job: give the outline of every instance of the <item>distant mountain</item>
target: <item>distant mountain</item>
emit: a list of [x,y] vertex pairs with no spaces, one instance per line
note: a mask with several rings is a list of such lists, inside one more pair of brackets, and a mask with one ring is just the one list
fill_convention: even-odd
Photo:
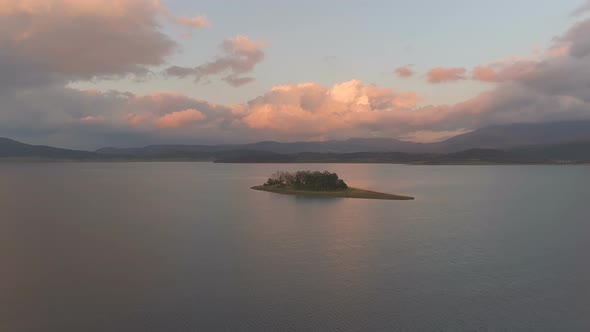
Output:
[[583,141],[552,145],[537,145],[512,149],[511,152],[521,155],[528,159],[537,158],[544,158],[552,163],[590,163],[590,140],[588,141]]
[[514,124],[493,126],[487,127],[453,137],[439,143],[434,143],[435,148],[431,151],[448,152],[453,152],[471,149],[507,149],[524,146],[535,145],[551,145],[581,141],[590,141],[590,121],[570,121],[568,122],[558,122],[527,124]]
[[543,146],[531,146],[506,150],[478,148],[449,153],[425,153],[377,152],[335,153],[311,153],[281,154],[270,152],[247,153],[218,156],[214,161],[222,163],[387,163],[441,165],[472,164],[573,164],[590,163],[590,141]]
[[306,152],[319,153],[393,152],[414,153],[449,153],[475,149],[496,149],[503,150],[521,146],[538,145],[548,145],[590,140],[590,121],[578,121],[574,122],[561,122],[530,124],[515,124],[487,127],[453,137],[441,142],[431,143],[420,143],[403,141],[391,138],[355,138],[344,140],[316,141],[312,142],[289,142],[285,143],[269,141],[247,144],[221,145],[155,145],[138,148],[105,148],[97,150],[96,153],[103,155],[132,156],[146,158],[181,157],[202,157],[224,151],[255,151],[270,152],[282,154],[293,154]]
[[434,154],[414,154],[398,152],[364,152],[342,153],[329,153],[307,152],[292,154],[280,154],[272,152],[261,152],[256,154],[229,155],[221,156],[214,161],[221,163],[414,163],[427,161],[431,161],[435,156]]
[[442,164],[527,164],[552,163],[548,159],[534,155],[528,155],[507,151],[491,149],[472,149],[454,153],[442,154],[415,154],[396,152],[365,152],[334,154],[335,153],[312,153],[280,154],[269,152],[263,154],[220,157],[216,162],[223,163],[385,163],[408,164],[427,164],[431,165]]
[[31,145],[0,137],[0,158],[33,158],[56,159],[85,159],[98,158],[101,157],[92,152],[57,148],[47,146]]
[[422,143],[408,142],[387,138],[360,138],[315,142],[298,142],[284,143],[269,141],[248,144],[204,145],[154,145],[137,148],[103,148],[93,152],[63,149],[46,146],[31,145],[0,137],[0,158],[26,158],[115,161],[120,160],[140,161],[163,160],[211,161],[224,162],[327,162],[392,163],[416,163],[439,164],[468,163],[590,163],[590,121],[532,124],[515,124],[483,128],[436,143]]
[[243,145],[239,146],[240,150],[244,148],[248,149],[281,153],[294,153],[307,152],[330,153],[378,152],[390,151],[403,152],[421,152],[429,149],[428,144],[404,141],[391,138],[352,138],[345,140],[332,140],[326,141],[304,142],[281,143],[269,141]]
[[324,153],[380,152],[385,151],[414,152],[428,151],[430,148],[429,144],[403,141],[391,138],[353,138],[345,140],[316,141],[310,142],[285,142],[265,141],[247,144],[219,145],[154,145],[138,148],[103,148],[95,151],[96,153],[106,155],[130,155],[146,157],[155,157],[173,154],[183,154],[206,153],[226,151],[259,151],[290,154],[291,153],[311,152]]

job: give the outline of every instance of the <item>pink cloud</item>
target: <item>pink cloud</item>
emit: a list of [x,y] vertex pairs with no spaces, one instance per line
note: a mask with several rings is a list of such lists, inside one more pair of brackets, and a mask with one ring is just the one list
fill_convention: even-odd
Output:
[[195,109],[187,109],[185,110],[169,113],[157,119],[156,125],[161,128],[177,128],[189,125],[203,120],[205,117],[202,112]]
[[[112,1],[95,11],[91,10],[99,1],[0,1],[0,18],[4,24],[0,34],[3,55],[0,59],[3,110],[0,114],[0,124],[8,128],[24,128],[31,132],[60,132],[72,142],[85,140],[106,141],[121,145],[131,142],[212,141],[239,142],[271,139],[282,140],[336,139],[354,137],[410,137],[416,140],[436,140],[447,135],[488,125],[503,123],[582,119],[590,119],[590,61],[590,20],[579,22],[557,39],[549,49],[521,58],[512,58],[478,66],[468,73],[465,68],[433,68],[427,76],[433,84],[468,78],[496,83],[489,91],[457,104],[419,107],[420,97],[415,91],[400,91],[365,83],[354,79],[327,86],[312,82],[276,86],[242,104],[232,105],[216,104],[175,92],[156,92],[144,94],[76,90],[66,83],[91,77],[137,73],[165,60],[165,56],[174,47],[154,23],[159,18],[157,8],[137,6],[144,1]],[[214,76],[236,85],[251,81],[248,74],[264,57],[263,48],[268,44],[238,35],[223,42],[220,56],[200,66],[188,69],[188,74],[200,78]],[[66,81],[44,80],[40,73],[66,77]],[[127,50],[130,41],[144,48]],[[55,3],[57,7],[45,8],[39,3]],[[106,39],[97,32],[114,35]],[[78,59],[77,47],[82,49]]]
[[198,16],[196,17],[181,17],[174,20],[177,24],[188,27],[193,28],[199,28],[206,27],[208,24],[207,19],[203,16]]
[[489,67],[483,66],[476,66],[473,71],[472,78],[475,80],[490,82],[495,82],[497,79],[497,74],[495,70]]
[[337,139],[352,137],[411,137],[417,140],[435,140],[456,130],[473,127],[476,119],[486,115],[490,109],[490,97],[483,95],[461,104],[448,106],[434,106],[418,108],[417,104],[421,99],[414,91],[398,91],[364,83],[357,79],[326,86],[311,82],[277,86],[260,96],[240,105],[217,105],[172,92],[159,92],[143,95],[133,95],[119,101],[124,102],[119,108],[126,111],[126,116],[108,119],[116,123],[122,119],[135,130],[149,132],[156,128],[176,130],[162,132],[183,137],[193,137],[197,135],[212,135],[216,137],[227,137],[233,140],[255,140],[266,139],[289,140],[308,140],[312,138]]
[[0,41],[4,57],[14,58],[34,68],[35,71],[57,74],[70,80],[87,79],[106,76],[122,76],[128,74],[144,74],[149,71],[149,67],[161,65],[177,46],[176,42],[162,33],[160,22],[162,18],[171,23],[192,29],[206,26],[205,17],[177,17],[169,13],[165,7],[157,0],[17,0],[0,0],[0,19],[3,23],[0,32]]
[[232,54],[245,56],[249,55],[254,56],[259,53],[261,48],[269,47],[270,43],[262,41],[257,41],[253,40],[246,36],[242,35],[238,35],[234,38],[228,38],[223,42],[222,47],[227,53]]
[[58,12],[65,17],[78,17],[82,16],[101,17],[134,17],[138,11],[142,11],[150,15],[159,16],[170,23],[189,28],[205,28],[208,24],[206,17],[202,15],[196,16],[177,16],[172,13],[158,0],[111,0],[107,1],[99,0],[20,0],[16,1],[10,0],[0,0],[0,15],[14,14],[17,13],[36,16],[41,15],[46,15]]
[[546,57],[551,58],[556,58],[563,57],[569,55],[570,51],[570,47],[569,45],[565,45],[561,44],[563,45],[556,45],[551,47],[547,49],[545,53]]
[[405,78],[411,77],[414,75],[414,71],[412,70],[407,66],[401,66],[403,67],[396,68],[394,72],[400,77]]
[[[77,124],[93,110],[100,109],[102,121],[93,123],[93,127],[119,133],[119,137],[144,137],[136,142],[145,142],[147,136],[152,142],[200,140],[212,138],[216,141],[234,142],[264,140],[308,140],[313,138],[342,139],[353,137],[393,137],[424,141],[432,141],[490,124],[539,121],[549,118],[565,119],[579,117],[590,111],[590,106],[581,99],[561,95],[550,86],[535,86],[540,82],[548,82],[547,76],[557,77],[549,71],[543,76],[530,76],[523,80],[500,82],[494,89],[458,104],[418,107],[419,96],[413,91],[398,91],[353,80],[327,86],[311,82],[277,86],[243,104],[225,105],[211,103],[174,92],[157,92],[141,95],[77,91],[69,88],[62,94],[29,95],[24,103],[32,107],[53,105],[63,113],[54,113],[44,121],[52,127],[59,123]],[[13,112],[8,114],[9,118],[22,114],[23,101]],[[25,110],[25,114],[35,114],[38,110]],[[4,104],[13,105],[10,99],[4,99]],[[7,114],[0,114],[0,120],[6,119]],[[580,80],[588,79],[586,75],[579,75]],[[587,95],[587,90],[583,89],[579,92]]]
[[195,17],[182,17],[174,18],[172,21],[177,24],[183,26],[191,28],[200,28],[205,27],[208,25],[207,20],[204,16],[199,16]]
[[102,116],[87,116],[80,118],[80,121],[87,122],[98,122],[103,121],[103,120]]
[[451,82],[465,79],[467,70],[464,68],[448,68],[438,67],[432,69],[428,71],[427,75],[429,83],[436,84],[448,82]]
[[125,122],[132,126],[135,126],[141,123],[144,119],[142,116],[135,114],[131,113],[127,113],[123,118]]
[[[352,80],[327,87],[312,83],[307,83],[274,87],[266,94],[250,102],[248,113],[241,119],[248,127],[274,133],[286,137],[319,137],[337,133],[348,135],[356,131],[355,137],[364,131],[366,136],[370,131],[372,127],[379,127],[388,123],[388,118],[397,117],[404,117],[411,114],[420,99],[415,92],[400,92],[363,83],[357,80]],[[396,130],[397,125],[390,128]]]
[[545,49],[534,47],[533,54],[523,57],[513,56],[484,65],[480,65],[473,68],[471,79],[475,80],[489,82],[513,81],[522,79],[534,75],[540,68],[539,66],[548,61],[555,60],[569,56],[570,48],[568,43],[559,42]]
[[525,77],[534,73],[537,69],[539,62],[522,60],[510,63],[495,63],[488,65],[475,67],[472,74],[472,79],[487,82],[495,82],[517,80]]
[[191,17],[187,16],[176,16],[170,13],[159,1],[155,1],[154,3],[157,8],[159,12],[161,17],[168,22],[180,26],[185,27],[189,30],[182,34],[182,38],[187,39],[191,37],[194,30],[203,28],[208,27],[209,23],[207,19],[204,15],[195,16]]

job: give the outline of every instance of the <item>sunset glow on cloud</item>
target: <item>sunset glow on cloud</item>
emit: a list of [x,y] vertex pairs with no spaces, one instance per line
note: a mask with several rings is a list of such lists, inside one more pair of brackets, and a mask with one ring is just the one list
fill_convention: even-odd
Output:
[[414,75],[414,72],[407,66],[402,66],[404,67],[400,67],[396,68],[394,72],[400,77],[405,78],[410,77]]
[[180,111],[174,112],[161,116],[156,122],[159,127],[164,128],[177,128],[188,125],[192,123],[198,122],[204,119],[206,117],[200,111],[193,109],[188,109]]
[[429,82],[434,84],[457,81],[465,79],[467,70],[464,68],[449,68],[437,67],[429,70],[427,74]]
[[[51,139],[57,137],[68,146],[130,145],[140,142],[237,142],[261,140],[307,140],[316,138],[393,137],[424,141],[432,141],[488,125],[515,122],[535,122],[590,118],[590,19],[584,17],[590,5],[579,7],[569,29],[546,37],[548,44],[532,54],[495,60],[440,66],[434,53],[430,63],[424,64],[405,59],[394,71],[395,76],[409,80],[396,80],[396,87],[386,77],[362,78],[362,70],[354,75],[319,76],[323,70],[312,70],[298,63],[309,53],[295,55],[283,61],[275,57],[291,41],[250,29],[215,35],[215,31],[222,21],[211,24],[203,12],[181,12],[164,1],[146,0],[85,1],[63,0],[0,0],[0,68],[3,74],[0,78],[0,133],[24,139]],[[479,84],[487,89],[449,103],[432,103],[431,96],[435,88],[460,89],[470,84]],[[240,102],[213,102],[205,92],[214,89],[227,94],[242,93],[247,96]],[[328,48],[312,64],[329,68],[346,67],[346,54],[333,58],[339,61],[321,61],[333,51]],[[101,89],[81,89],[78,84],[101,85]],[[383,62],[383,71],[391,75],[390,62]],[[265,75],[281,74],[281,79],[265,80]],[[202,40],[208,40],[210,47],[201,49]]]

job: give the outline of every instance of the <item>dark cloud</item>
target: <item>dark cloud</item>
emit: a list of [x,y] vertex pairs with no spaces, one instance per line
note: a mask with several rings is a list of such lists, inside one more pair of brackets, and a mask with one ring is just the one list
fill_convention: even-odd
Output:
[[571,45],[570,50],[570,54],[575,57],[580,58],[586,57],[590,52],[590,38],[587,37],[590,35],[590,20],[584,20],[584,21],[577,23],[562,36],[557,39],[558,41],[572,44]]
[[2,59],[17,59],[21,65],[30,65],[36,72],[58,74],[70,80],[84,80],[96,77],[119,76],[130,74],[141,75],[147,73],[149,67],[163,64],[165,59],[176,48],[176,43],[162,32],[158,21],[163,9],[158,2],[143,0],[114,0],[107,3],[96,0],[74,1],[59,0],[45,1],[24,1],[0,0],[0,43]]
[[252,82],[255,78],[239,76],[245,73],[251,72],[255,67],[259,63],[264,59],[264,53],[262,49],[268,45],[267,43],[250,40],[247,36],[238,35],[234,38],[227,39],[222,43],[221,47],[223,55],[212,61],[196,67],[192,67],[171,66],[166,71],[166,75],[181,77],[193,76],[197,82],[212,76],[222,75],[222,80],[235,87]]
[[571,14],[571,16],[578,16],[590,11],[590,1],[586,1],[586,2],[574,10]]
[[233,87],[238,87],[249,83],[255,81],[255,78],[251,77],[239,77],[234,75],[230,75],[225,77],[224,76],[223,80]]

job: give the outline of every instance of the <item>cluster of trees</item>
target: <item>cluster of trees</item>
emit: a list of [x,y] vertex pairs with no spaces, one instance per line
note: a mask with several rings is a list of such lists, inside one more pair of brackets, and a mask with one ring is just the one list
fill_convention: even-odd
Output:
[[274,186],[285,187],[300,190],[324,191],[343,190],[348,188],[347,184],[341,179],[340,179],[336,173],[331,173],[327,171],[322,172],[316,171],[298,171],[294,173],[286,172],[276,172],[270,177],[264,185],[267,186]]

